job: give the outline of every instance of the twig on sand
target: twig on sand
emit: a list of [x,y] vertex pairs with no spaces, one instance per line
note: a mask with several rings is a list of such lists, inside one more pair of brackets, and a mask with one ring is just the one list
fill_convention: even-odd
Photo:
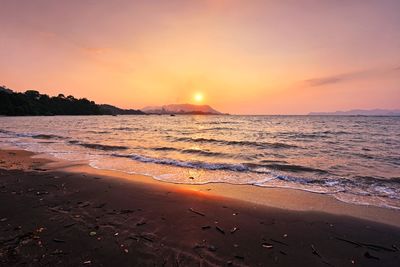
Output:
[[363,243],[359,243],[362,245],[371,249],[375,249],[382,250],[390,252],[396,252],[396,250],[394,249],[385,247],[380,245],[373,244]]
[[217,226],[216,227],[216,231],[217,229],[220,233],[225,234],[225,232],[221,227]]
[[370,249],[375,250],[377,251],[382,250],[390,252],[396,252],[396,247],[390,248],[380,245],[367,243],[363,243],[342,238],[338,237],[335,238],[338,240],[343,241],[357,246],[358,247],[365,247]]
[[321,255],[319,253],[316,249],[314,245],[312,244],[311,243],[312,252],[313,254],[321,258]]
[[270,238],[270,240],[274,242],[285,246],[289,246],[287,243],[277,240]]
[[356,247],[360,247],[363,246],[359,243],[355,241],[350,240],[338,237],[335,238],[338,240],[342,241],[358,246]]
[[230,232],[231,232],[232,235],[234,233],[238,230],[240,229],[237,227],[233,227]]
[[205,215],[205,214],[195,210],[193,208],[189,208],[189,212],[190,210],[191,212],[204,217]]
[[64,228],[68,228],[73,226],[77,223],[72,223],[64,225]]
[[366,252],[365,251],[364,256],[369,259],[380,260],[379,257],[374,256],[369,253],[370,252]]

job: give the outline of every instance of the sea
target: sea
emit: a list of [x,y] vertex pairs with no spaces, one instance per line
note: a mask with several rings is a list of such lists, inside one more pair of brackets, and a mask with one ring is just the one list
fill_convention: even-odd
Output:
[[225,115],[221,116],[183,115],[171,116],[163,115],[126,116],[61,116],[39,117],[0,117],[0,147],[7,147],[11,146],[56,157],[64,160],[85,162],[94,168],[147,175],[154,179],[170,183],[195,184],[220,183],[253,185],[259,187],[289,188],[331,195],[341,201],[363,205],[371,205],[400,210],[400,117],[328,116],[243,116]]

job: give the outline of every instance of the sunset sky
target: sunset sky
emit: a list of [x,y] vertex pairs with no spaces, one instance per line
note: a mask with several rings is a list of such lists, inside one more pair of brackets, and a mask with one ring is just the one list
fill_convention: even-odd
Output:
[[71,0],[65,1],[43,0],[0,0],[0,83],[18,91],[33,89],[52,95],[62,93],[91,99],[99,103],[107,103],[126,108],[141,108],[149,105],[194,102],[195,98],[223,112],[243,114],[303,114],[312,111],[332,111],[358,108],[367,109],[373,108],[400,109],[400,1],[373,0],[308,0],[141,0]]

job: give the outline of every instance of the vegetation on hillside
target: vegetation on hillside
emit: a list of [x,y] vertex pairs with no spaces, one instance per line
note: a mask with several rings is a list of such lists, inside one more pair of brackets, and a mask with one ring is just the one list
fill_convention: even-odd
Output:
[[49,116],[52,115],[106,115],[129,114],[145,114],[138,110],[125,110],[107,105],[108,109],[101,105],[97,105],[96,103],[85,98],[78,99],[70,95],[68,97],[61,94],[52,97],[45,94],[41,94],[37,91],[33,90],[29,90],[24,93],[17,93],[3,86],[0,86],[0,115],[14,116],[41,115]]

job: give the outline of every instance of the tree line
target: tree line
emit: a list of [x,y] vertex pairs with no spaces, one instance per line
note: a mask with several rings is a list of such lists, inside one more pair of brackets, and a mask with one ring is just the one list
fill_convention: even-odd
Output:
[[83,98],[78,99],[71,95],[66,96],[62,94],[52,97],[46,94],[41,94],[35,90],[28,90],[23,93],[15,92],[4,86],[0,86],[0,115],[13,116],[40,116],[63,115],[106,115],[129,114],[145,114],[139,110],[125,110],[109,105],[102,105],[98,105],[93,101]]

